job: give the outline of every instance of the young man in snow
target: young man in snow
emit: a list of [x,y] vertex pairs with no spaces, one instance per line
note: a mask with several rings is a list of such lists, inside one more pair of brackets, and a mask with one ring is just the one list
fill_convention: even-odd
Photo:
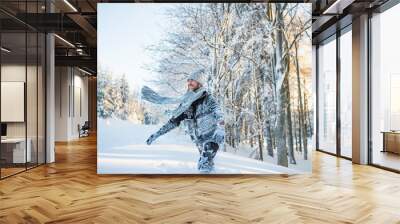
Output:
[[212,96],[206,90],[203,86],[202,77],[204,77],[204,70],[198,70],[190,75],[187,80],[188,90],[177,109],[173,113],[173,117],[155,133],[148,138],[146,142],[149,145],[157,138],[162,135],[179,126],[182,122],[186,125],[187,131],[193,141],[198,147],[200,155],[198,162],[198,170],[202,173],[209,173],[213,171],[214,167],[214,158],[218,150],[224,146],[224,119],[220,107]]

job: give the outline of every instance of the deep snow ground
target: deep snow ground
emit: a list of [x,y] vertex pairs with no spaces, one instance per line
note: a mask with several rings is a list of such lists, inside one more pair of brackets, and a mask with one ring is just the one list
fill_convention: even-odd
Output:
[[[178,128],[159,138],[149,146],[145,144],[145,140],[161,126],[153,125],[139,125],[124,121],[108,119],[108,120],[98,119],[98,153],[97,170],[99,174],[192,174],[199,173],[197,170],[197,162],[199,154],[197,149],[184,132]],[[242,174],[246,173],[263,174],[277,174],[284,173],[291,174],[303,172],[269,163],[260,161],[231,153],[219,151],[215,159],[215,173],[222,174]]]

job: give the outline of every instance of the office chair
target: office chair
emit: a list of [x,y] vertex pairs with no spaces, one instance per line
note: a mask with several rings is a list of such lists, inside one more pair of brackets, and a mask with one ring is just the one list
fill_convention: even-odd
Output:
[[85,121],[85,123],[80,127],[79,123],[78,126],[79,134],[79,138],[83,137],[87,137],[89,134],[90,125],[89,121]]

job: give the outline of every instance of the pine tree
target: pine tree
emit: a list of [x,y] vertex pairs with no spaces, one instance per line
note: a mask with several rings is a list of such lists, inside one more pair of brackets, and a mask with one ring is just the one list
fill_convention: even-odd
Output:
[[129,116],[130,113],[129,109],[130,109],[129,103],[131,103],[130,100],[130,94],[129,85],[125,75],[124,75],[119,79],[118,79],[116,83],[118,92],[117,91],[116,107],[116,117],[123,120],[127,120]]
[[113,95],[113,82],[111,74],[107,72],[101,72],[98,78],[98,106],[99,116],[102,118],[111,118],[113,114],[114,110]]

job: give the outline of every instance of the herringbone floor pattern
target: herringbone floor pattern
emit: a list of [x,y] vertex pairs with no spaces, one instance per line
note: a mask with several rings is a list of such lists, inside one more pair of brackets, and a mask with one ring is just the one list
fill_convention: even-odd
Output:
[[281,175],[253,176],[244,175],[228,176],[174,176],[96,175],[96,138],[90,137],[82,140],[63,144],[56,144],[56,163],[40,167],[7,179],[0,181],[0,223],[157,223],[308,223],[400,223],[400,175],[368,166],[352,165],[350,161],[336,158],[316,151],[313,155],[313,174],[288,176]]

